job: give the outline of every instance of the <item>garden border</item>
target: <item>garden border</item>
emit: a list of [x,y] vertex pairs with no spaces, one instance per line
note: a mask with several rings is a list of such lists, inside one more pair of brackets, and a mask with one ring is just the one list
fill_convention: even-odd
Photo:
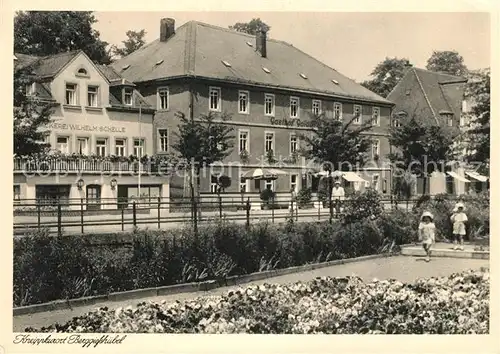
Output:
[[231,286],[265,279],[284,275],[319,269],[331,266],[393,256],[398,255],[400,252],[388,254],[377,254],[318,263],[308,264],[305,265],[241,275],[235,275],[219,281],[215,280],[211,280],[203,282],[178,284],[160,287],[140,289],[94,296],[81,298],[62,300],[13,308],[13,316],[18,316],[58,310],[70,309],[77,307],[97,304],[102,302],[113,301],[111,302],[135,299],[139,299],[144,297],[161,296],[184,293],[207,291],[222,287]]

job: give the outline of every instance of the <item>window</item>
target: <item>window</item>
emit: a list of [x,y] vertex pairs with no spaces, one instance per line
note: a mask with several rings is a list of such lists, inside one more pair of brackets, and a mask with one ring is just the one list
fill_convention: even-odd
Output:
[[372,143],[372,157],[378,156],[380,153],[380,141],[377,139],[375,139]]
[[450,127],[454,126],[453,125],[453,116],[451,115],[447,115],[447,125]]
[[57,137],[57,143],[56,148],[60,153],[67,154],[69,153],[69,138],[67,137]]
[[131,88],[128,88],[124,89],[124,97],[123,101],[125,105],[127,105],[132,106],[133,102],[133,91]]
[[87,72],[86,69],[82,68],[80,68],[77,73],[78,75],[83,76],[87,76]]
[[401,120],[398,118],[394,118],[393,121],[393,126],[396,127],[401,127]]
[[321,113],[321,101],[319,100],[312,100],[312,113],[315,115],[320,115]]
[[88,185],[86,188],[87,205],[87,209],[100,209],[101,197],[101,186],[99,185]]
[[265,180],[265,189],[274,190],[274,180]]
[[158,140],[159,138],[158,144],[158,148],[160,152],[168,152],[168,130],[166,129],[159,129],[158,132]]
[[242,177],[243,173],[241,173],[240,178],[239,191],[242,192],[248,192],[248,182],[249,180]]
[[97,107],[98,105],[98,87],[96,86],[88,86],[87,91],[88,89],[88,100],[87,105],[90,107]]
[[372,107],[372,119],[371,124],[377,126],[381,125],[380,124],[380,108],[378,107]]
[[249,152],[249,132],[247,131],[240,130],[239,133],[239,153],[241,153],[243,151]]
[[89,139],[84,137],[78,137],[77,140],[77,154],[84,155],[88,155],[89,151],[88,148],[89,148],[89,144],[88,143]]
[[217,193],[218,185],[218,177],[214,175],[211,175],[211,179],[210,190],[211,193]]
[[141,157],[144,155],[144,139],[134,139],[134,156]]
[[218,87],[210,87],[209,92],[209,109],[212,111],[221,111],[221,89]]
[[38,203],[47,205],[68,204],[68,201],[70,194],[71,185],[35,185],[35,195]]
[[293,118],[298,118],[299,116],[299,98],[297,97],[290,97],[290,117]]
[[75,84],[66,84],[66,98],[65,103],[68,105],[77,105],[77,94],[76,96],[77,85]]
[[169,89],[166,87],[162,87],[164,88],[159,88],[157,93],[158,105],[158,109],[161,110],[167,110],[169,107]]
[[249,92],[247,91],[239,91],[239,113],[249,114]]
[[265,135],[265,152],[274,151],[274,133],[272,132],[266,132]]
[[107,139],[103,138],[100,138],[96,139],[96,155],[101,156],[106,156],[107,154]]
[[297,174],[294,174],[290,175],[290,190],[296,192],[298,192],[298,182],[297,184],[298,179],[298,175]]
[[374,190],[378,191],[379,190],[379,186],[380,178],[379,174],[374,174],[373,176],[372,174],[372,179],[371,186]]
[[341,120],[342,118],[342,104],[337,102],[335,102],[334,105],[334,118],[338,120]]
[[464,100],[462,102],[462,112],[465,113],[468,111],[468,107],[467,102],[468,101]]
[[20,185],[14,185],[13,188],[13,200],[16,201],[20,201],[21,197],[21,190]]
[[268,116],[274,116],[275,112],[275,96],[272,94],[265,94],[265,115]]
[[126,156],[126,140],[124,139],[116,139],[115,142],[115,155],[118,156]]
[[353,122],[355,124],[361,124],[362,120],[362,107],[359,105],[354,105],[354,117],[356,117]]
[[296,153],[298,149],[298,139],[296,135],[297,134],[291,134],[290,137],[290,154]]

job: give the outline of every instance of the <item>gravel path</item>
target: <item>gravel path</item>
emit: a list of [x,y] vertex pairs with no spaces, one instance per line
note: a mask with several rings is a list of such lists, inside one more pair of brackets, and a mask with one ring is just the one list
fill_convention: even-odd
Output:
[[[284,284],[299,281],[307,281],[320,276],[346,276],[355,274],[359,276],[365,281],[370,281],[374,278],[381,279],[397,279],[403,282],[411,282],[419,278],[424,278],[444,276],[469,269],[479,269],[483,267],[489,267],[489,260],[446,258],[433,258],[430,263],[422,262],[422,258],[396,256],[396,257],[376,259],[340,265],[304,272],[276,277],[250,283],[250,284],[277,283]],[[29,326],[38,328],[52,324],[56,322],[63,323],[75,316],[79,316],[88,312],[97,307],[106,306],[112,308],[133,306],[142,301],[160,301],[164,300],[171,301],[192,299],[202,296],[215,296],[220,295],[236,287],[224,287],[205,292],[188,293],[131,300],[115,302],[105,302],[101,304],[74,308],[75,309],[60,310],[13,317],[13,332],[22,332]]]

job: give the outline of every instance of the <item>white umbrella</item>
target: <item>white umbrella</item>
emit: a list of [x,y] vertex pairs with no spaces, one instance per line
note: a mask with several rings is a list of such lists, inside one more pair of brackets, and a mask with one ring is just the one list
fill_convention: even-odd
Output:
[[284,171],[278,169],[266,168],[256,168],[243,173],[242,178],[248,179],[261,180],[273,179],[277,179],[277,176],[282,175],[288,175],[288,173]]

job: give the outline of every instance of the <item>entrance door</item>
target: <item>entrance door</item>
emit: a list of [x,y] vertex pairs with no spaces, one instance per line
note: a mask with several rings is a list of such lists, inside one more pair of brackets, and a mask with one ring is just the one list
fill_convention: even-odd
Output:
[[128,186],[124,185],[118,185],[117,188],[117,196],[118,208],[121,209],[126,209],[128,204]]
[[101,209],[101,186],[99,185],[88,185],[86,189],[87,201],[87,210],[97,210]]

